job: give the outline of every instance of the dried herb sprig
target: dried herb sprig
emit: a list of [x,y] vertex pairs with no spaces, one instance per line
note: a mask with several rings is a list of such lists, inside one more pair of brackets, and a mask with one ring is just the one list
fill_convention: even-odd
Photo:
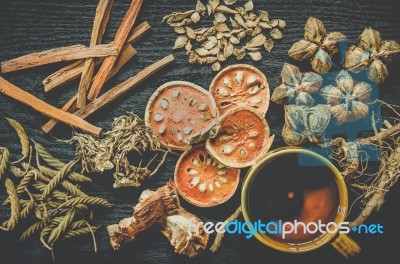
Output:
[[1,147],[0,148],[0,180],[5,173],[7,169],[9,161],[9,150],[7,148]]
[[[103,138],[95,138],[90,135],[82,134],[76,134],[69,142],[76,145],[76,155],[82,158],[82,166],[85,172],[101,172],[115,168],[114,178],[115,180],[114,188],[132,186],[139,187],[144,179],[155,174],[165,161],[166,157],[170,150],[164,147],[149,127],[146,126],[141,118],[132,113],[128,113],[115,119],[112,125],[112,129],[104,134]],[[153,170],[148,169],[151,163],[144,167],[140,166],[131,165],[128,159],[127,155],[135,150],[140,155],[146,151],[155,151],[163,154],[161,160]]]

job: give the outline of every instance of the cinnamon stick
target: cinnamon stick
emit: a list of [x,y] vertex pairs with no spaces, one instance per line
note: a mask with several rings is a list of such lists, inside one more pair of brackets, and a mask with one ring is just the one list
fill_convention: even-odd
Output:
[[[127,39],[128,35],[132,28],[138,15],[140,8],[142,4],[143,0],[132,0],[131,4],[117,32],[113,43],[117,48],[119,52],[122,50],[124,44]],[[99,70],[94,78],[88,95],[88,99],[92,101],[97,98],[99,94],[101,89],[106,81],[107,77],[116,61],[116,57],[109,56],[105,58]]]
[[16,86],[12,84],[0,76],[0,92],[26,105],[31,107],[35,110],[43,114],[72,126],[79,128],[86,132],[88,132],[97,136],[101,133],[101,129],[76,116],[58,109],[37,98],[29,93]]
[[[112,4],[113,4],[114,0],[100,0],[97,7],[91,36],[90,47],[93,47],[101,43],[102,38],[104,33],[110,16]],[[85,62],[82,73],[79,87],[78,92],[77,107],[80,108],[86,105],[86,99],[87,91],[90,85],[94,72],[94,67],[95,67],[93,58],[88,58]]]
[[26,55],[7,61],[1,62],[1,72],[6,73],[29,68],[53,63],[63,61],[83,59],[87,58],[96,57],[100,57],[111,56],[115,59],[118,54],[118,50],[115,46],[111,45],[99,45],[92,47],[88,48],[82,45],[74,45],[72,46],[64,47],[52,49],[40,52],[33,53]]
[[[130,45],[127,45],[121,53],[109,76],[107,80],[114,76],[123,66],[124,65],[138,52]],[[78,109],[76,104],[78,96],[79,95],[76,95],[70,99],[61,109],[63,111],[71,113],[75,112]],[[46,124],[42,126],[42,130],[47,133],[48,133],[55,127],[58,122],[58,121],[54,119],[50,119]]]
[[[85,61],[83,59],[61,69],[47,77],[41,82],[43,83],[45,92],[48,92],[65,84],[77,78],[81,75]],[[132,44],[137,41],[147,33],[151,27],[147,21],[145,21],[131,31],[130,36],[125,44]],[[103,58],[95,60],[95,66],[96,66],[103,62]]]

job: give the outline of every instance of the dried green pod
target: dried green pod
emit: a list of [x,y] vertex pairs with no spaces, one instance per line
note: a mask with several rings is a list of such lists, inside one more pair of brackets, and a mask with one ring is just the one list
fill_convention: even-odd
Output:
[[389,73],[388,72],[387,66],[380,60],[375,60],[370,64],[368,72],[368,78],[373,81],[377,84],[379,85],[383,83],[383,82],[387,77]]
[[339,32],[333,32],[328,34],[327,34],[325,38],[324,38],[321,46],[331,54],[335,54],[339,52],[339,42],[345,41],[346,38],[345,35]]
[[3,147],[0,147],[0,180],[6,171],[9,161],[9,154],[10,154],[7,148]]
[[365,28],[361,35],[360,34],[359,43],[359,47],[371,52],[375,52],[379,49],[382,40],[379,32],[371,28]]
[[322,44],[323,39],[326,35],[326,31],[324,25],[322,21],[314,17],[310,17],[306,23],[305,26],[304,30],[305,32],[304,37],[305,39],[318,44]]
[[344,65],[345,69],[351,71],[358,72],[361,70],[366,69],[369,65],[370,57],[370,53],[366,51],[361,48],[355,46],[351,46],[347,48],[345,59],[345,63]]
[[321,48],[320,47],[314,56],[311,61],[312,68],[317,72],[321,74],[323,74],[328,73],[332,66],[332,62],[330,57],[328,53],[324,50]]
[[9,123],[15,130],[16,131],[21,143],[22,149],[22,156],[23,156],[18,162],[23,160],[29,156],[30,149],[30,145],[29,138],[25,130],[20,123],[12,119],[7,118],[7,119]]
[[303,61],[312,57],[316,52],[318,48],[318,45],[309,41],[305,40],[300,40],[292,45],[292,46],[288,52],[288,55],[292,58],[301,61]]

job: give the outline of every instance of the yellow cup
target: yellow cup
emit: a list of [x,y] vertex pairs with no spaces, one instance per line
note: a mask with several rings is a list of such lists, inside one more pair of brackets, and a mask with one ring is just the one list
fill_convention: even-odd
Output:
[[[270,152],[249,169],[242,188],[241,204],[245,221],[253,223],[259,221],[281,223],[300,221],[305,224],[319,220],[324,224],[333,222],[337,225],[345,220],[348,207],[348,192],[342,176],[332,163],[322,156],[304,148],[290,147],[283,147]],[[338,228],[329,228],[329,232],[317,232],[313,234],[304,234],[304,229],[296,234],[291,234],[284,240],[280,234],[263,234],[259,232],[255,233],[255,237],[262,243],[270,247],[284,252],[299,253],[311,251],[329,243],[340,253],[346,257],[354,255],[360,251],[360,247],[348,236],[340,233]],[[302,159],[304,164],[300,163]],[[329,227],[335,226],[330,224]]]

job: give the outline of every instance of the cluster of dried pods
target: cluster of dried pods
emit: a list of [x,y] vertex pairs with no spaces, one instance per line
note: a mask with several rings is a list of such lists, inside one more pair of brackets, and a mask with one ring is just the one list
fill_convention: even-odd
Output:
[[[58,241],[81,236],[87,234],[92,234],[95,251],[97,250],[94,234],[98,227],[90,225],[89,220],[93,218],[93,206],[113,207],[106,199],[86,195],[80,188],[82,184],[90,183],[91,179],[81,174],[72,171],[74,166],[78,162],[77,158],[66,164],[53,156],[40,144],[30,139],[21,125],[16,121],[9,119],[9,123],[16,131],[21,141],[23,158],[15,162],[9,162],[9,151],[5,148],[0,148],[0,176],[14,175],[14,179],[6,176],[5,185],[8,195],[3,205],[11,205],[11,217],[1,225],[0,230],[10,231],[23,223],[29,224],[28,228],[21,234],[20,240],[24,241],[36,233],[40,232],[40,240],[45,247],[52,251]],[[36,167],[30,164],[33,155],[36,155]],[[13,183],[19,181],[18,186]]]
[[[259,158],[267,152],[273,141],[269,128],[264,116],[268,109],[270,92],[267,79],[262,72],[252,66],[239,64],[228,67],[220,72],[213,80],[208,91],[192,83],[180,81],[169,82],[159,87],[148,102],[145,118],[146,125],[152,128],[155,134],[165,146],[175,150],[187,150],[182,155],[175,169],[175,180],[179,192],[186,200],[195,205],[205,207],[215,206],[228,200],[234,193],[238,185],[240,168],[251,166]],[[206,144],[194,145],[206,139]]]
[[[229,57],[233,55],[237,60],[242,60],[247,54],[253,61],[260,61],[262,58],[261,50],[265,48],[265,51],[270,52],[274,45],[274,40],[278,40],[283,37],[282,30],[286,25],[286,21],[279,19],[270,19],[267,11],[254,11],[253,0],[247,0],[243,6],[232,7],[238,1],[230,0],[209,0],[207,4],[203,4],[201,0],[197,0],[197,4],[195,9],[180,13],[175,12],[164,17],[162,21],[166,23],[173,28],[176,33],[180,35],[175,42],[173,49],[184,48],[189,58],[189,63],[204,64],[212,64],[213,71],[218,71],[222,68],[220,63],[224,61]],[[201,18],[213,16],[213,25],[209,27],[204,27],[194,28],[193,26],[200,22]],[[269,32],[270,37],[265,36],[265,32]],[[200,46],[196,47],[197,42]]]

